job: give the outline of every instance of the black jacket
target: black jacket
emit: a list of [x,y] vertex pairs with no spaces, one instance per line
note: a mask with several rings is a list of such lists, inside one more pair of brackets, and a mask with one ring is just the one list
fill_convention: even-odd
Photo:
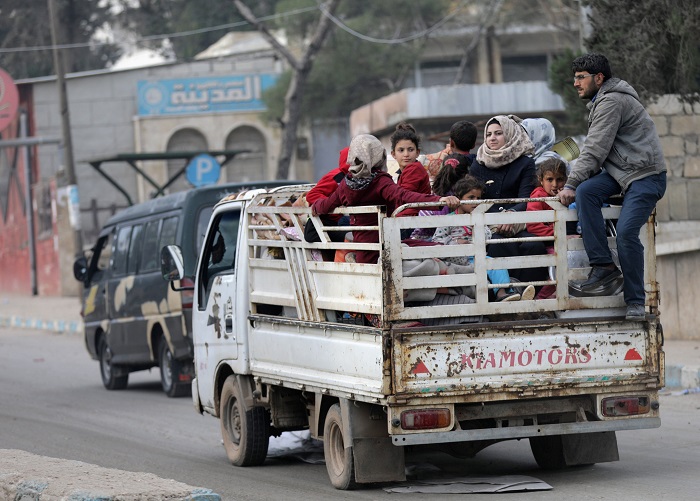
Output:
[[[523,155],[511,163],[497,169],[491,169],[474,160],[469,173],[488,184],[483,199],[523,198],[528,198],[536,186],[536,170],[533,158]],[[528,203],[519,203],[517,204],[494,204],[487,212],[497,212],[503,210],[512,209],[516,211],[525,211]]]

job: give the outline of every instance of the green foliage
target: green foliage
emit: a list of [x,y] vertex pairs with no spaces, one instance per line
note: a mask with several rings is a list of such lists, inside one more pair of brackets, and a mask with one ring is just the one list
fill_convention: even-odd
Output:
[[[47,0],[3,0],[0,4],[0,48],[12,48],[46,46],[51,46],[50,23],[47,4]],[[108,6],[94,0],[55,0],[55,8],[59,22],[58,40],[60,44],[87,43],[111,16]],[[0,66],[7,70],[15,79],[28,78],[54,74],[52,50],[0,53]],[[119,57],[120,52],[117,47],[109,45],[102,45],[94,47],[73,48],[62,51],[67,72],[72,72],[102,68]]]
[[[295,38],[302,40],[312,35],[313,31],[318,23],[319,11],[310,11],[304,13],[296,14],[279,18],[270,24],[274,29],[284,29],[289,37]],[[275,13],[279,14],[305,8],[318,6],[318,2],[314,0],[279,0],[276,4]]]
[[572,82],[573,74],[571,67],[572,61],[582,53],[568,49],[561,54],[553,58],[549,71],[549,88],[555,93],[561,96],[565,106],[566,112],[566,117],[554,125],[560,136],[567,136],[585,134],[587,130],[587,121],[588,111],[586,107],[587,101],[583,101],[576,92]]
[[680,94],[685,100],[694,101],[699,99],[700,81],[700,2],[695,0],[589,0],[585,2],[592,7],[591,23],[594,31],[586,43],[591,51],[605,54],[611,63],[613,74],[628,81],[646,101],[663,94]]
[[275,85],[264,90],[262,95],[262,99],[266,104],[267,109],[262,116],[270,122],[279,122],[284,114],[285,104],[285,96],[291,80],[291,71],[288,70],[281,74]]

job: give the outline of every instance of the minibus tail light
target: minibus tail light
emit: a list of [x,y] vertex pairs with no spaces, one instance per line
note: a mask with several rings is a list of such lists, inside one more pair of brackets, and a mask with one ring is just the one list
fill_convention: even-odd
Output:
[[193,305],[194,293],[194,282],[191,278],[185,277],[180,282],[180,288],[186,288],[185,290],[181,290],[181,301],[183,309],[191,309]]

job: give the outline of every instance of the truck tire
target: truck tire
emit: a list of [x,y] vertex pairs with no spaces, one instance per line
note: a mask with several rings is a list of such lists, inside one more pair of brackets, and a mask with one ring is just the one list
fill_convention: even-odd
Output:
[[539,467],[545,470],[558,470],[566,468],[567,466],[564,456],[562,437],[558,435],[551,436],[531,437],[529,439],[531,449],[534,457]]
[[116,376],[118,367],[111,364],[112,352],[106,339],[106,335],[102,335],[100,339],[98,347],[100,370],[101,377],[104,387],[109,390],[121,390],[127,387],[128,381],[128,372],[123,375]]
[[349,490],[356,487],[354,471],[354,460],[352,446],[346,446],[346,441],[343,432],[343,425],[340,404],[334,404],[329,410],[325,418],[323,439],[324,455],[328,475],[332,485],[337,489],[342,490]]
[[162,389],[167,396],[172,398],[184,396],[190,393],[191,389],[191,383],[178,383],[182,367],[179,361],[174,358],[165,338],[162,337],[159,344],[158,357]]
[[246,410],[235,375],[231,375],[224,381],[220,402],[220,422],[223,441],[228,458],[233,465],[240,466],[255,466],[263,464],[267,455],[269,440],[269,430],[270,424],[267,410],[262,407],[254,407]]

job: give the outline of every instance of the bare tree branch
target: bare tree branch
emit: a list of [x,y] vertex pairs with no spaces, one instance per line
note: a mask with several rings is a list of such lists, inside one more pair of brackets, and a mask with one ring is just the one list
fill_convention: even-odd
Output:
[[464,75],[471,53],[477,46],[479,42],[483,37],[487,30],[493,25],[495,18],[501,7],[504,1],[505,0],[497,0],[497,1],[489,5],[485,12],[482,20],[479,24],[479,29],[463,52],[458,71],[453,82],[453,86],[460,83]]
[[286,59],[292,68],[296,70],[300,70],[300,63],[289,50],[276,39],[263,23],[259,22],[251,10],[240,0],[233,0],[234,5],[237,9],[243,18],[256,28],[273,47],[276,52]]
[[334,25],[331,21],[331,17],[341,0],[329,0],[318,7],[321,13],[314,33],[300,60],[294,57],[269,31],[266,26],[257,20],[250,9],[240,0],[234,0],[234,4],[243,17],[254,26],[272,45],[276,52],[288,61],[293,70],[288,88],[285,97],[285,110],[281,119],[282,137],[276,175],[277,179],[287,179],[297,139],[297,131],[301,116],[301,107],[309,76],[313,65],[313,61]]

